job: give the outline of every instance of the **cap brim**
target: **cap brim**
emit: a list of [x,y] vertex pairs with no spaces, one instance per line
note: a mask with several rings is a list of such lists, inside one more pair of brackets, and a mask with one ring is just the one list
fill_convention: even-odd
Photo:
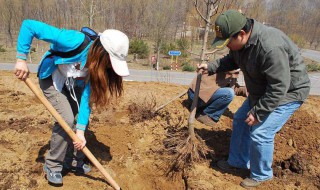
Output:
[[224,39],[218,38],[216,37],[213,42],[212,45],[213,48],[221,49],[223,48],[229,43],[230,39]]
[[127,62],[122,60],[120,60],[110,56],[110,59],[112,67],[116,74],[118,74],[118,75],[123,77],[128,76],[130,75],[129,70],[127,64]]

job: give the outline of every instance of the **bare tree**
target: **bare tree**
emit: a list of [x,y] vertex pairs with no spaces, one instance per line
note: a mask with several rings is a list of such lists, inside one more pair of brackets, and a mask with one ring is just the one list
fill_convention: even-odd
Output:
[[[199,94],[200,85],[202,73],[201,72],[197,75],[196,86],[193,101],[191,107],[191,112],[189,116],[188,123],[188,128],[183,128],[179,131],[175,131],[172,133],[169,132],[168,137],[164,141],[165,145],[169,151],[175,152],[175,160],[172,161],[172,163],[167,172],[167,175],[173,175],[173,172],[183,170],[190,166],[194,162],[199,162],[205,158],[211,151],[207,146],[204,141],[200,136],[195,133],[194,128],[194,123],[198,100]],[[207,42],[208,38],[209,30],[212,25],[211,17],[212,17],[225,9],[229,9],[233,5],[233,1],[211,0],[205,0],[201,1],[205,4],[199,4],[199,0],[194,0],[194,6],[197,12],[200,16],[205,24],[204,38],[200,54],[200,59],[203,64],[206,60],[206,56],[215,52],[215,51],[207,52]],[[205,7],[204,13],[199,9]]]
[[10,47],[13,47],[13,42],[12,27],[13,23],[14,9],[13,1],[8,0],[4,0],[1,13],[2,19],[5,23],[5,29],[8,41],[9,41]]
[[[192,43],[204,41],[208,44],[208,38],[213,37],[212,30],[213,21],[218,13],[229,8],[237,9],[242,8],[246,16],[254,18],[260,21],[265,21],[291,35],[295,35],[302,39],[309,42],[313,47],[318,46],[319,42],[319,0],[293,0],[289,1],[285,0],[247,0],[243,1],[229,0],[185,0],[182,4],[180,0],[72,0],[0,0],[1,7],[0,8],[1,17],[0,22],[0,30],[4,34],[8,46],[13,46],[14,40],[21,24],[24,19],[34,19],[46,22],[59,27],[78,29],[82,26],[90,26],[98,31],[102,31],[107,28],[112,28],[123,30],[131,38],[136,38],[152,40],[156,47],[158,58],[162,44],[181,38],[186,38],[187,31],[191,31],[191,52],[206,60],[208,55],[200,56],[210,48],[203,47],[200,53],[194,52]],[[219,5],[211,18],[210,22],[207,22],[211,4]],[[205,35],[209,30],[210,36],[204,39]]]
[[[298,41],[308,41],[311,48],[312,44],[315,49],[319,41],[319,21],[320,13],[319,15],[320,2],[317,0],[308,0],[304,1],[294,0],[289,1],[283,0],[276,0],[278,1],[272,0],[274,1],[269,1],[268,16],[268,23],[275,27],[279,28],[290,36],[295,36],[295,38],[298,38]],[[297,39],[292,39],[295,40],[297,44]],[[304,44],[303,42],[299,45]]]
[[166,1],[162,0],[155,0],[150,2],[145,6],[147,6],[149,11],[148,10],[147,20],[146,22],[148,26],[148,30],[155,45],[155,47],[157,54],[157,69],[159,69],[159,64],[161,60],[160,57],[160,51],[162,44],[163,44],[170,39],[174,39],[174,35],[173,35],[175,24],[174,19],[177,15],[177,11],[176,13],[175,9],[177,7],[181,4],[179,0]]
[[310,44],[311,47],[314,46],[314,49],[317,49],[320,44],[320,15],[319,11],[320,7],[320,2],[316,0],[310,0],[308,3],[308,11],[309,15],[305,17],[309,17],[303,22],[306,22],[306,25],[301,32],[303,32],[302,36],[303,35],[305,35]]
[[97,6],[97,0],[79,0],[80,5],[81,4],[83,11],[86,16],[88,20],[88,25],[89,27],[93,27],[94,18],[101,12]]
[[204,23],[204,30],[203,41],[201,50],[200,54],[196,53],[192,51],[189,51],[189,53],[200,56],[199,57],[202,62],[207,61],[210,57],[215,51],[207,51],[208,37],[211,27],[212,29],[213,23],[212,18],[216,18],[213,16],[215,16],[228,9],[236,7],[238,8],[237,5],[234,0],[227,1],[217,0],[203,0],[201,4],[198,0],[193,1],[195,9],[202,20],[198,22],[201,28],[202,27],[202,23]]
[[259,1],[247,2],[242,5],[241,8],[242,12],[247,16],[251,16],[250,17],[262,22],[267,23],[267,3],[265,0],[261,0]]

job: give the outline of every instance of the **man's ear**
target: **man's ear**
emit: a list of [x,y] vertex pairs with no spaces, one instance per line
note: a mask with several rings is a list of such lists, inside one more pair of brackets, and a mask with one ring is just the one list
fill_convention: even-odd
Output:
[[240,36],[242,42],[245,38],[246,32],[244,30],[240,30],[238,36]]
[[243,30],[240,30],[239,34],[242,36],[243,36],[247,33]]

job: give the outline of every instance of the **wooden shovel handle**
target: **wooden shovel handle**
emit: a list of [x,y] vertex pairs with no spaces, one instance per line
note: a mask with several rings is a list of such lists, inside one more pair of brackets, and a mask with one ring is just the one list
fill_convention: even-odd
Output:
[[[44,96],[41,91],[37,88],[30,78],[27,78],[25,81],[26,85],[29,87],[42,103],[48,110],[58,122],[61,126],[63,128],[73,141],[81,141],[78,137],[72,130],[64,120],[62,117],[55,109],[51,104]],[[107,181],[115,190],[120,190],[121,188],[120,187],[113,179],[99,162],[89,150],[86,146],[82,149],[83,152],[87,157],[99,170],[105,177]]]
[[187,91],[183,92],[179,94],[175,97],[170,100],[164,104],[158,107],[154,110],[154,113],[156,113],[160,110],[162,109],[169,104],[179,98],[185,95],[186,93],[187,95]]
[[195,90],[193,99],[191,107],[191,111],[188,121],[189,126],[193,124],[195,119],[196,112],[199,96],[200,87],[202,75],[202,71],[201,69],[197,75]]

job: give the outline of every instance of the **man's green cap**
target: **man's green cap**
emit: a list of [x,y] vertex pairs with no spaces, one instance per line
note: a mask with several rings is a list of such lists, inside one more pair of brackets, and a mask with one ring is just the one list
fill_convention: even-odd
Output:
[[232,36],[240,31],[245,25],[247,20],[245,16],[243,14],[236,10],[228,10],[218,16],[215,22],[215,27],[214,27],[216,35],[216,37],[213,42],[212,44],[213,48],[217,48],[220,49],[226,46]]

